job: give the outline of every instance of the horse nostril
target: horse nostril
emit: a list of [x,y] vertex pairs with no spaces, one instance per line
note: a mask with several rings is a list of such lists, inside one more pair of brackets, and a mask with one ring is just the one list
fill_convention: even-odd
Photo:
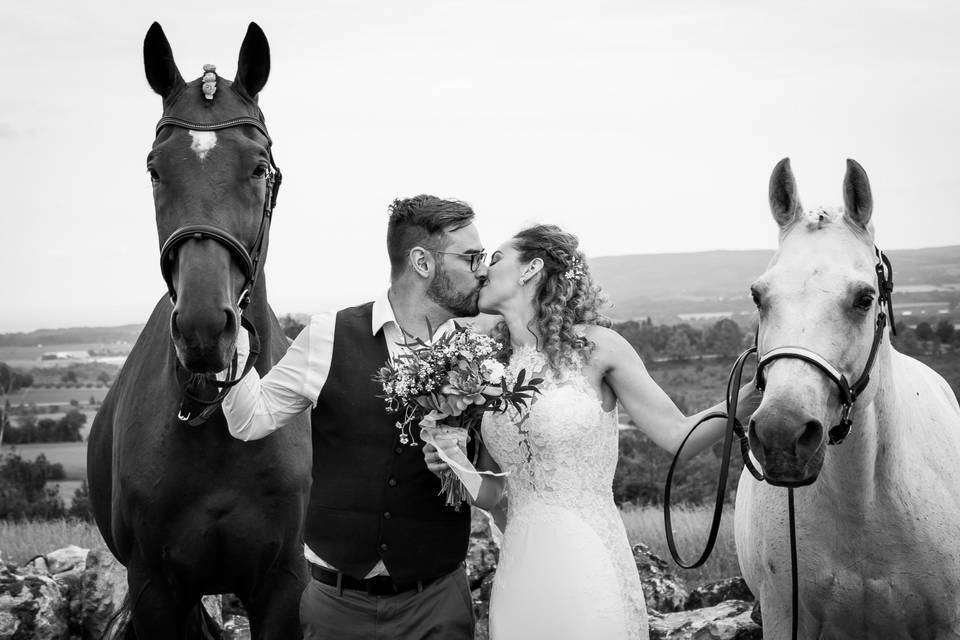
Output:
[[236,332],[237,326],[237,318],[235,313],[231,308],[224,311],[226,318],[224,324],[223,331],[224,335],[232,335]]
[[802,449],[811,450],[816,450],[819,446],[823,436],[823,427],[821,422],[814,419],[806,421],[803,431],[797,441],[797,446],[798,450]]
[[175,340],[179,339],[182,335],[178,323],[178,311],[175,310],[171,313],[170,326],[171,337]]

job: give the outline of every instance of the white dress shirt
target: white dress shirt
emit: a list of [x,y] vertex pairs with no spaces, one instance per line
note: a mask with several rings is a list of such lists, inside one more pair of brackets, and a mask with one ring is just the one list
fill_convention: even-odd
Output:
[[[310,321],[293,342],[284,356],[262,379],[254,368],[236,385],[229,390],[221,405],[232,437],[246,441],[260,439],[283,427],[308,408],[314,408],[327,379],[332,359],[336,312],[324,312],[312,316]],[[382,329],[389,355],[393,357],[405,351],[403,333],[396,320],[389,298],[389,292],[386,292],[373,303],[371,332],[373,336]],[[238,360],[244,363],[250,350],[246,331],[241,331],[237,342]],[[333,566],[322,559],[305,544],[304,549],[306,559],[315,564],[336,570]],[[381,559],[366,577],[389,573]],[[439,326],[434,337],[453,329],[453,319]],[[379,398],[371,398],[371,402],[383,403]]]

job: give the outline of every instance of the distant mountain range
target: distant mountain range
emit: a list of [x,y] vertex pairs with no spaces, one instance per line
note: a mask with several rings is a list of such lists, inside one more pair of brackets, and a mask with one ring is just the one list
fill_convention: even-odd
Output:
[[[663,324],[711,322],[722,316],[731,317],[744,324],[752,322],[754,310],[748,294],[749,284],[764,271],[772,256],[772,251],[757,250],[753,251],[714,251],[689,253],[633,255],[600,257],[591,260],[591,271],[613,305],[607,314],[616,321],[650,317],[654,322]],[[893,263],[895,287],[894,302],[899,319],[914,321],[922,317],[960,316],[960,245],[920,249],[888,251],[888,256]],[[24,346],[90,343],[134,343],[142,328],[142,323],[115,327],[81,327],[62,329],[46,329],[23,333],[0,334],[0,346]]]
[[[706,321],[723,315],[744,316],[753,314],[753,306],[749,298],[748,287],[766,269],[774,251],[755,250],[751,251],[715,251],[691,253],[656,254],[599,257],[591,260],[591,271],[614,306],[607,314],[615,320],[650,317],[654,322],[671,324],[681,321]],[[895,250],[887,252],[894,268],[895,302],[911,305],[934,303],[929,309],[935,311],[960,299],[960,245],[910,250]]]

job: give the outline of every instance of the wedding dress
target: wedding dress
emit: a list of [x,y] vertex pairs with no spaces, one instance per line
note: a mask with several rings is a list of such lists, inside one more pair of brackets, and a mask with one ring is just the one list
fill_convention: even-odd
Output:
[[569,366],[557,376],[548,365],[542,353],[528,346],[514,352],[507,370],[510,375],[525,369],[527,378],[543,377],[540,393],[523,412],[487,413],[482,424],[482,437],[491,456],[505,472],[508,502],[507,523],[490,602],[490,640],[635,640],[648,638],[647,618],[643,593],[625,529],[612,495],[612,482],[618,458],[618,418],[616,409],[605,413],[598,396],[578,366]]

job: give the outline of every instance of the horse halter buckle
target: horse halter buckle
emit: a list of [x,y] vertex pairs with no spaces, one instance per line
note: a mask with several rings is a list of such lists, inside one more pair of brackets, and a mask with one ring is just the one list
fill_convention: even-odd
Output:
[[[841,444],[849,433],[852,425],[851,413],[856,400],[869,383],[871,373],[887,322],[887,313],[893,316],[891,297],[893,287],[892,266],[889,259],[876,247],[875,252],[878,260],[875,266],[878,282],[878,310],[871,349],[863,371],[854,384],[849,384],[845,375],[827,360],[815,352],[800,346],[787,346],[774,348],[759,357],[756,369],[756,387],[762,394],[766,384],[764,369],[774,360],[786,358],[800,359],[812,365],[819,370],[834,383],[838,390],[841,404],[841,413],[839,422],[828,430],[828,444]],[[891,334],[896,335],[894,326],[891,321]]]

